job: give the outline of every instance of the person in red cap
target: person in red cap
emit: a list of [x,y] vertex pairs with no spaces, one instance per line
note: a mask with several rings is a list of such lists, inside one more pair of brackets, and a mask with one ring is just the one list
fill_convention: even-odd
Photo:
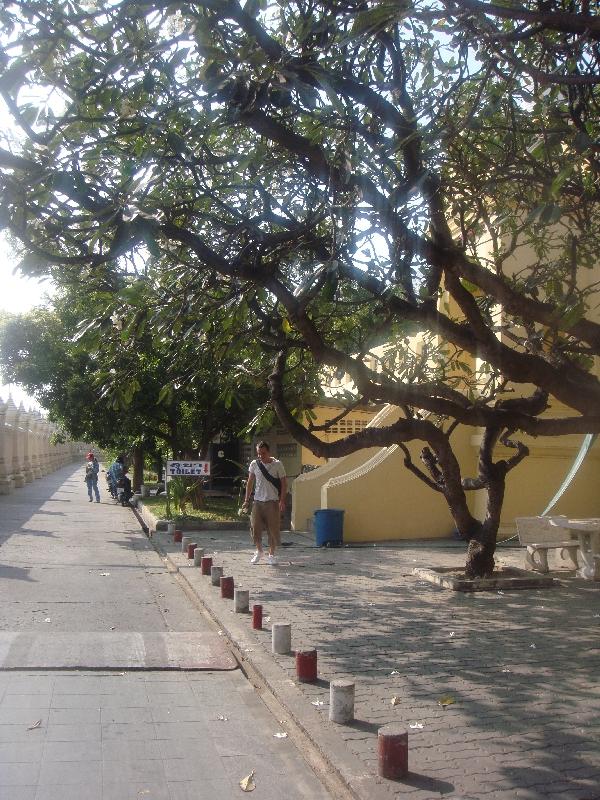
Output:
[[93,497],[92,493],[94,493],[97,504],[100,502],[100,497],[98,483],[99,464],[93,452],[89,452],[86,457],[85,474],[84,480],[85,480],[87,487],[89,502],[93,502]]

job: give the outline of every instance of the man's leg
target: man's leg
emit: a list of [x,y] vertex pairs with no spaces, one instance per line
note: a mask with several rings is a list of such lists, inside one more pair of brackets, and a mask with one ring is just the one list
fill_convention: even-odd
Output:
[[252,537],[256,550],[251,560],[252,565],[258,563],[262,555],[263,550],[262,543],[262,535],[264,523],[262,506],[265,504],[258,502],[254,502],[252,508],[251,519]]
[[271,563],[275,563],[275,556],[277,548],[280,546],[280,514],[278,501],[265,504],[267,511],[267,527],[269,543],[269,559]]
[[91,480],[86,480],[87,491],[88,493],[89,502],[93,502],[92,493],[92,484]]
[[98,482],[96,479],[94,482],[93,480],[93,487],[95,495],[96,501],[96,502],[100,503],[100,495],[99,491]]

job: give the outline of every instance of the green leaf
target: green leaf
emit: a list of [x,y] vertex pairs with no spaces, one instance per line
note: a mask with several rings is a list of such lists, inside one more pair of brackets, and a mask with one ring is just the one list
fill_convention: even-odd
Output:
[[165,385],[160,389],[157,400],[157,404],[166,403],[171,403],[173,398],[174,390],[173,385],[170,383]]
[[350,32],[350,37],[355,38],[367,32],[386,28],[393,22],[398,21],[406,17],[410,8],[411,4],[400,2],[394,5],[390,4],[383,4],[356,14],[352,28]]
[[552,182],[550,189],[550,192],[553,197],[557,197],[562,187],[568,178],[572,175],[576,165],[572,162],[561,169]]
[[180,154],[187,152],[187,146],[184,138],[175,132],[169,131],[167,134],[167,142],[169,146],[175,153]]
[[585,304],[580,303],[571,308],[561,316],[560,327],[567,330],[574,325],[584,316],[585,310]]
[[556,204],[548,204],[542,210],[539,217],[541,222],[547,224],[553,224],[557,222],[561,218],[562,214],[562,210],[560,206]]

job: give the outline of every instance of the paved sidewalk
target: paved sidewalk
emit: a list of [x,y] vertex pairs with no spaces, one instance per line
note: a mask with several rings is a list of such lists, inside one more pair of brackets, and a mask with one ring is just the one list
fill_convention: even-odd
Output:
[[[463,566],[464,546],[459,543],[423,543],[328,550],[316,549],[307,535],[285,534],[278,567],[248,564],[253,550],[247,533],[203,531],[192,536],[236,582],[236,587],[250,589],[250,601],[264,604],[265,630],[253,632],[249,615],[234,614],[232,601],[227,601],[162,532],[154,533],[152,542],[168,556],[248,662],[268,685],[362,800],[409,797],[419,800],[448,797],[464,800],[536,800],[558,796],[566,800],[598,800],[600,796],[600,583],[585,582],[563,570],[552,573],[561,580],[556,588],[467,594],[450,592],[417,579],[411,572],[415,566]],[[402,722],[409,731],[409,777],[397,783],[376,778],[376,729],[389,722]],[[270,623],[274,622],[292,622],[292,648],[317,647],[320,679],[316,685],[296,684],[294,657],[271,654]],[[345,677],[356,681],[356,722],[338,727],[328,721],[329,680]],[[497,555],[505,565],[523,566],[523,550],[503,546]],[[438,700],[449,695],[455,703],[443,707]]]

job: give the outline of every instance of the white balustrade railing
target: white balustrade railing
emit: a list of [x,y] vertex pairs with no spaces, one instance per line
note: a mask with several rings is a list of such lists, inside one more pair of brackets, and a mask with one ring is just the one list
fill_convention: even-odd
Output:
[[89,446],[81,442],[68,441],[58,445],[52,441],[53,434],[58,430],[58,426],[44,418],[38,411],[27,411],[22,403],[18,408],[10,396],[7,402],[0,399],[0,494],[6,494],[69,463],[79,460],[83,461]]

